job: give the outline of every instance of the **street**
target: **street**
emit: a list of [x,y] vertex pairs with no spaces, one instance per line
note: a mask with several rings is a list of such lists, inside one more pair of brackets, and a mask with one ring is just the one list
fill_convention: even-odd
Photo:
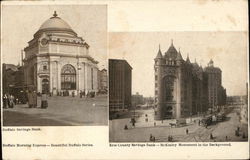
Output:
[[[247,141],[247,138],[242,138],[243,132],[248,136],[247,128],[247,124],[242,125],[239,121],[238,115],[236,114],[236,110],[234,110],[228,114],[226,120],[207,127],[200,126],[196,123],[187,124],[187,126],[181,127],[171,128],[169,125],[168,127],[164,121],[162,125],[160,125],[161,123],[157,121],[156,126],[149,125],[153,122],[144,122],[140,121],[135,124],[135,129],[131,124],[129,118],[123,119],[114,119],[109,122],[110,128],[109,132],[110,138],[110,142],[148,142],[151,133],[155,138],[155,142],[168,142],[168,136],[173,136],[173,142],[214,142],[214,141],[218,142],[239,141]],[[235,136],[235,130],[240,126],[240,136]],[[128,130],[124,130],[124,125],[128,125]],[[213,139],[209,138],[212,133]],[[188,129],[188,134],[186,134],[186,129]]]
[[18,104],[13,108],[3,109],[3,125],[6,126],[76,126],[80,125],[84,126],[97,125],[108,125],[108,120],[107,96],[102,95],[94,98],[65,97],[56,96],[48,98],[48,109],[40,109],[41,104],[40,97],[38,97],[38,108],[28,108],[28,104]]

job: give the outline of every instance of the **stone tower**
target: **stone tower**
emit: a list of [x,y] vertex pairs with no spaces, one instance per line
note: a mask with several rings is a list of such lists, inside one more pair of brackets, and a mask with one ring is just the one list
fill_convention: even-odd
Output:
[[171,45],[168,50],[163,57],[160,48],[155,59],[155,98],[156,109],[155,116],[155,120],[160,120],[174,118],[180,118],[181,114],[181,68],[183,61],[180,51],[178,52],[175,48],[172,41]]
[[155,59],[154,58],[155,62],[154,68],[155,70],[155,103],[157,104],[156,108],[157,106],[155,117],[156,120],[160,120],[163,119],[164,115],[163,108],[164,108],[163,97],[163,91],[162,82],[162,78],[161,78],[163,73],[164,67],[163,69],[165,62],[160,48],[160,44],[159,46],[159,50],[157,55]]

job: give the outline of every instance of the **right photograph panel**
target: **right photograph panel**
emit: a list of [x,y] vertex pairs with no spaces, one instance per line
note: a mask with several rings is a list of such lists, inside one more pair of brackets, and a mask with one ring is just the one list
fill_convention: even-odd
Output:
[[110,32],[109,38],[109,142],[217,142],[248,141],[248,104],[247,99],[248,95],[247,72],[247,32],[119,32]]

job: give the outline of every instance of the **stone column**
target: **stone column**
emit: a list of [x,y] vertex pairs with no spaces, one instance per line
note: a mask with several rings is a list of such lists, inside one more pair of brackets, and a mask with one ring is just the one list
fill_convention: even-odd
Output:
[[52,72],[52,60],[50,57],[49,62],[49,78],[50,84],[49,82],[50,86],[49,85],[50,88],[50,92],[52,93],[53,86],[51,85],[53,85]]
[[89,90],[88,83],[88,77],[89,79],[88,74],[88,65],[89,64],[85,63],[85,90]]
[[80,92],[81,88],[80,84],[81,86],[81,79],[80,72],[81,70],[79,69],[81,68],[80,65],[79,60],[78,58],[77,67],[78,81],[78,85],[77,86],[78,94]]
[[57,64],[57,68],[58,80],[57,84],[59,93],[61,90],[61,64],[59,61]]
[[37,78],[37,92],[41,92],[40,93],[42,92],[41,81],[41,80],[38,74],[39,70],[39,62],[37,62],[37,76],[36,74]]
[[83,61],[83,66],[82,70],[83,68],[82,74],[83,72],[83,84],[82,82],[83,86],[83,89],[87,88],[85,86],[85,63]]
[[180,70],[178,70],[176,82],[177,89],[176,92],[176,119],[179,119],[181,116],[181,75]]

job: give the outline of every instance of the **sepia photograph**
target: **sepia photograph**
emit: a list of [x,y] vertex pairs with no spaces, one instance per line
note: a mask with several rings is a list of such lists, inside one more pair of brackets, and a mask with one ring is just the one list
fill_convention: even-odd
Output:
[[74,160],[81,159],[137,159],[249,159],[249,63],[249,41],[248,0],[145,0],[94,0],[12,1],[2,0],[1,5],[1,47],[0,66],[1,126],[3,159],[51,160],[70,159]]
[[3,126],[77,126],[108,125],[107,88],[107,5],[4,5],[2,8],[2,73]]
[[248,141],[248,104],[247,99],[248,95],[247,72],[247,32],[139,32],[109,33],[109,36],[109,122],[109,142],[227,142]]

